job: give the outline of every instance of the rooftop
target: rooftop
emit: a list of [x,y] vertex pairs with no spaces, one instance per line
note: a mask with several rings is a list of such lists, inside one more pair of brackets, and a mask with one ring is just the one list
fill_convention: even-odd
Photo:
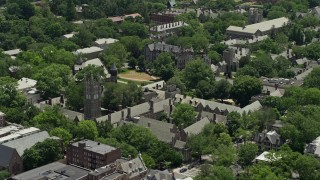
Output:
[[17,90],[23,90],[32,88],[36,86],[37,82],[36,80],[31,79],[23,77],[24,78],[22,78],[18,81],[18,85]]
[[109,38],[100,38],[102,39],[97,39],[95,42],[95,43],[100,45],[105,44],[111,44],[119,41],[117,39]]
[[[21,137],[31,134],[41,131],[39,129],[34,127],[29,127],[31,128],[27,128],[23,129],[23,128],[15,129],[17,130],[18,131],[12,130],[9,135],[5,136],[0,138],[0,144],[16,139],[20,137]],[[16,128],[11,127],[13,129],[14,129]],[[9,130],[10,128],[6,130],[10,131]]]
[[100,48],[95,46],[93,46],[91,47],[85,48],[76,50],[74,53],[75,55],[82,54],[88,54],[96,52],[100,52],[104,50]]
[[25,180],[46,179],[65,180],[69,180],[80,179],[86,176],[87,176],[90,171],[91,170],[89,170],[72,165],[69,165],[63,164],[59,162],[54,162],[25,172],[11,177],[11,179],[16,180]]
[[273,28],[279,28],[283,27],[283,26],[288,24],[289,20],[289,19],[285,17],[281,17],[281,18],[274,19],[267,21],[262,22],[254,24],[248,25],[244,27],[233,26],[229,26],[227,29],[227,31],[232,31],[246,33],[253,34],[257,32],[259,29],[261,32],[265,32],[270,30]]
[[77,142],[76,142],[72,144],[72,146],[79,147],[79,144],[84,143],[85,145],[85,149],[93,152],[101,154],[105,154],[113,151],[117,149],[117,148],[104,144],[90,140],[82,140]]
[[23,51],[20,49],[12,49],[14,50],[3,51],[3,53],[10,56],[14,56],[17,55]]
[[21,137],[1,144],[16,149],[19,155],[22,156],[24,152],[24,150],[31,148],[34,145],[39,142],[42,142],[49,138],[51,138],[50,137],[48,133],[49,132],[43,131],[42,132],[34,133],[30,135],[24,136]]

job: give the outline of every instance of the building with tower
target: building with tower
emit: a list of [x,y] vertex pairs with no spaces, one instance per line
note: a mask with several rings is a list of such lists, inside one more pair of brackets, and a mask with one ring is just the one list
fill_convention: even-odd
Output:
[[84,82],[85,87],[84,88],[84,96],[85,94],[84,103],[84,118],[89,120],[93,120],[101,116],[101,92],[102,92],[100,83],[99,78],[100,77],[94,77],[93,74],[92,74],[85,77]]
[[112,65],[110,69],[110,72],[109,72],[111,76],[110,77],[110,82],[112,82],[117,83],[117,79],[118,71],[116,66],[115,63],[113,64]]
[[263,10],[258,8],[250,8],[248,14],[248,23],[251,24],[255,24],[261,22],[263,19]]
[[226,49],[223,53],[223,59],[225,63],[224,62],[223,72],[230,77],[232,76],[232,71],[236,72],[239,67],[239,62],[235,57],[235,50],[231,48],[228,49]]

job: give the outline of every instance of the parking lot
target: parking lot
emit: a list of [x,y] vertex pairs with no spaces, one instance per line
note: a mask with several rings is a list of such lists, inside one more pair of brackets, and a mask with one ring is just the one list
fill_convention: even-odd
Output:
[[[184,166],[179,168],[174,169],[173,172],[176,174],[189,177],[193,177],[192,178],[196,176],[200,173],[200,166],[198,165],[190,169],[188,169],[188,166]],[[188,170],[184,172],[180,172],[181,168],[182,169],[185,168]]]

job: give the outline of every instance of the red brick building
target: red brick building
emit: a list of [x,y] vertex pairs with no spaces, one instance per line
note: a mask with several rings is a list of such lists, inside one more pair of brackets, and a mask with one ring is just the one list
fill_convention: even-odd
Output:
[[96,169],[101,167],[112,163],[121,158],[121,153],[120,149],[93,141],[89,140],[81,140],[81,141],[73,143],[68,145],[67,150],[67,163],[70,164],[74,164],[85,168],[92,169]]

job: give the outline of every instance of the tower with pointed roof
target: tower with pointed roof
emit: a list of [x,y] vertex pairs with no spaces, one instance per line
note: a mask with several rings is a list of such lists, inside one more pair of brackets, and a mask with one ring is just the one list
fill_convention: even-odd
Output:
[[110,71],[111,76],[110,77],[110,82],[112,82],[117,83],[117,79],[118,71],[116,66],[114,62],[111,67],[109,73]]
[[88,120],[93,120],[101,116],[101,86],[98,77],[94,77],[91,73],[91,75],[86,76],[84,80],[84,96],[85,94],[84,103],[84,118]]

